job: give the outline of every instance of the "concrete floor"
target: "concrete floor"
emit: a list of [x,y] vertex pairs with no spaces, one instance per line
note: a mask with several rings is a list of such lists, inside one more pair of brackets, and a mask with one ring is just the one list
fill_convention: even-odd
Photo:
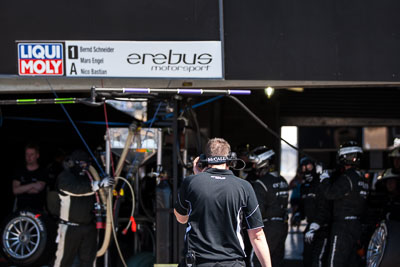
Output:
[[[286,239],[285,246],[285,256],[284,267],[303,267],[302,257],[303,245],[303,235],[304,227],[303,225],[298,228],[293,229],[289,229],[288,235]],[[15,267],[12,265],[7,264],[6,260],[0,256],[0,267]]]
[[302,260],[303,244],[303,235],[304,227],[306,226],[300,226],[299,228],[289,229],[288,235],[286,239],[285,246],[285,259],[292,260]]
[[302,257],[303,247],[303,237],[304,225],[303,225],[298,228],[290,229],[289,230],[288,235],[286,239],[285,246],[285,257],[284,266],[282,267],[302,267],[303,265]]

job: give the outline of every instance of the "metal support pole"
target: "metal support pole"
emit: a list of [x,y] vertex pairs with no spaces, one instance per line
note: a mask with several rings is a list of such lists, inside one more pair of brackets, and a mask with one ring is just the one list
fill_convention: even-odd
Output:
[[222,73],[224,79],[225,77],[225,62],[224,43],[224,20],[223,11],[224,13],[223,6],[223,0],[219,0],[219,25],[220,33],[221,49],[222,67]]
[[110,175],[110,166],[111,166],[110,162],[111,157],[110,142],[109,133],[107,132],[105,136],[105,146],[106,144],[105,153],[106,168],[105,170],[108,175]]
[[[106,131],[105,140],[106,149],[105,147],[106,154],[105,156],[106,166],[105,171],[107,175],[110,175],[111,157],[110,140],[108,131],[107,133]],[[108,248],[104,255],[104,267],[108,267],[109,257],[109,255]]]
[[[178,160],[177,162],[178,154],[177,156],[178,150],[178,140],[179,136],[178,131],[178,101],[176,96],[173,101],[173,122],[172,126],[173,134],[173,146],[172,150],[173,166],[173,177],[172,200],[172,204],[174,205],[177,199],[178,176]],[[178,223],[174,218],[173,223],[173,261],[178,263],[179,259],[178,238]]]
[[187,164],[187,157],[188,155],[187,150],[186,148],[182,150],[182,159],[184,165],[186,165],[182,167],[182,176],[184,179],[187,175],[187,171],[185,167]]
[[95,88],[95,92],[99,94],[104,93],[112,93],[135,94],[139,94],[141,95],[146,94],[161,93],[166,94],[189,95],[205,95],[209,94],[213,95],[217,94],[218,95],[250,95],[252,90],[231,89],[233,90],[227,89],[198,89],[190,88],[192,89],[183,88],[185,89],[157,88],[99,88]]
[[162,164],[162,130],[160,129],[156,129],[157,133],[158,131],[157,150],[157,172],[161,172]]

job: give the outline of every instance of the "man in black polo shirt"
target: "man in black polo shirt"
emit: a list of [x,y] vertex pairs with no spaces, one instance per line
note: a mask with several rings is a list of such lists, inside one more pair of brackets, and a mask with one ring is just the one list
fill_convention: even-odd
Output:
[[194,175],[185,178],[180,189],[174,212],[178,222],[184,224],[188,222],[185,239],[184,259],[179,266],[197,266],[201,267],[216,266],[245,266],[244,260],[245,256],[243,237],[240,231],[242,223],[247,229],[250,240],[256,254],[263,266],[271,266],[269,250],[263,230],[263,223],[254,190],[248,182],[233,175],[228,166],[230,151],[230,146],[223,138],[213,138],[206,144],[206,159],[208,166],[201,170],[197,165],[199,158],[194,161]]
[[46,170],[40,166],[38,161],[40,156],[39,147],[35,144],[28,144],[25,148],[25,166],[17,171],[13,177],[12,186],[13,192],[16,198],[16,204],[14,208],[15,210],[32,209],[36,211],[40,211],[44,210],[45,205],[46,189],[46,185],[48,178]]

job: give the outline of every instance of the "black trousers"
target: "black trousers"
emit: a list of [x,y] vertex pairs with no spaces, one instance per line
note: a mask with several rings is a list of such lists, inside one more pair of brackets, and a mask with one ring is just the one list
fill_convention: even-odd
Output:
[[79,261],[79,267],[92,267],[96,257],[97,249],[97,232],[96,228],[94,224],[86,225],[73,226],[64,224],[59,224],[58,231],[57,241],[58,245],[56,253],[56,258],[54,263],[54,267],[69,267],[73,266],[74,260],[78,255]]
[[[288,232],[288,224],[283,221],[269,221],[264,223],[264,231],[270,252],[271,260],[273,267],[279,267],[283,266],[284,255],[285,251],[285,242]],[[261,266],[255,254],[253,257],[253,265],[256,267]]]
[[315,234],[313,242],[311,243],[312,247],[311,261],[311,265],[308,265],[304,264],[304,267],[312,266],[313,267],[325,267],[327,261],[329,249],[329,228],[327,227],[321,227],[317,232],[316,230]]
[[347,221],[333,222],[331,230],[330,239],[329,257],[328,258],[327,266],[332,267],[352,267],[357,266],[357,244],[360,239],[361,235],[361,223],[357,220],[349,220]]
[[[303,243],[303,263],[304,267],[311,267],[312,263],[312,259],[314,243],[315,240],[312,241],[314,242],[309,243],[305,241],[305,238],[303,238],[304,242]],[[308,232],[310,225],[311,224],[308,224],[305,229],[304,234]]]

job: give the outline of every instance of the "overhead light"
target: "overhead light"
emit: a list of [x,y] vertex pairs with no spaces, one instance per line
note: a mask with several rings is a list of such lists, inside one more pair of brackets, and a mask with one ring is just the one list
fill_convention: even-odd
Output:
[[272,96],[274,92],[274,88],[273,88],[269,86],[270,87],[265,88],[264,91],[268,98],[268,99],[272,97],[270,96]]
[[304,90],[304,88],[300,87],[291,87],[286,89],[288,89],[288,90],[296,92],[303,92]]
[[186,87],[190,87],[194,85],[193,84],[192,82],[184,81],[182,84],[182,86]]

